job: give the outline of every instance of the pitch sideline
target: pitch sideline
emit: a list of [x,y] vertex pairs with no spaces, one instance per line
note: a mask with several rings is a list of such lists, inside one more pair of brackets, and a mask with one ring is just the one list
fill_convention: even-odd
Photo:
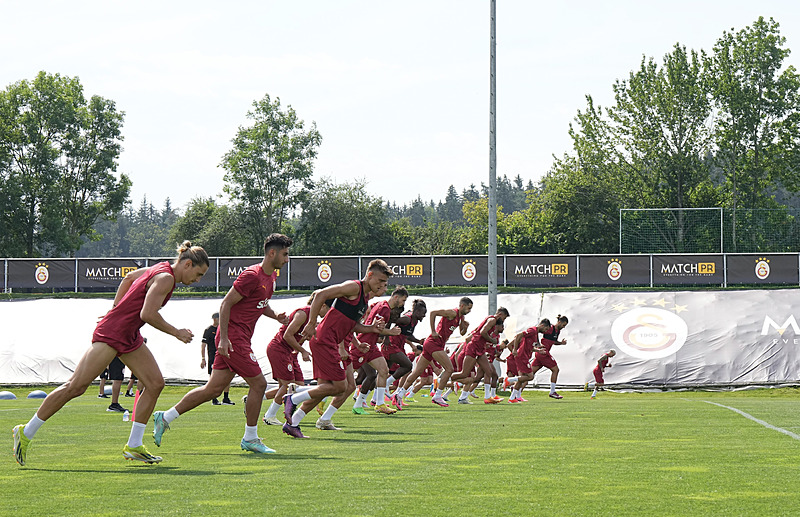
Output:
[[732,411],[767,428],[784,434],[796,440],[800,441],[800,436],[792,432],[785,429],[774,426],[765,421],[756,418],[749,414],[738,409],[713,402],[703,400],[703,402],[724,408]]

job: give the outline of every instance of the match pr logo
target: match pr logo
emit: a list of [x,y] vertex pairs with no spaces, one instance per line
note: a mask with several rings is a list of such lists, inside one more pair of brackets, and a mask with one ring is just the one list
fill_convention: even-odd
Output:
[[34,275],[36,280],[38,284],[42,285],[47,283],[49,279],[49,273],[48,266],[44,263],[38,263],[35,270]]
[[468,259],[462,262],[462,268],[461,273],[464,280],[471,282],[476,278],[477,274],[477,270],[474,260]]
[[618,259],[612,259],[608,261],[607,274],[609,279],[613,281],[618,281],[622,276],[622,262]]
[[332,269],[331,264],[327,261],[324,260],[320,262],[319,261],[318,266],[317,275],[319,280],[326,283],[331,280],[332,276]]
[[755,276],[761,280],[766,280],[769,276],[771,271],[768,259],[764,258],[758,258],[755,265]]

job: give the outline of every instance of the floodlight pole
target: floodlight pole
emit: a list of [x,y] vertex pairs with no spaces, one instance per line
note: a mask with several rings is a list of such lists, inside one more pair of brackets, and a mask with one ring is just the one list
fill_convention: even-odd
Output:
[[497,217],[496,182],[496,9],[495,0],[490,0],[490,145],[490,165],[488,201],[488,314],[494,314],[497,309]]

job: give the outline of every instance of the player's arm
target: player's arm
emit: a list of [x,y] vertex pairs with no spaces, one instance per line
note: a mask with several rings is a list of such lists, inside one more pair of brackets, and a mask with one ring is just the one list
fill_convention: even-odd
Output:
[[128,291],[134,281],[145,273],[149,268],[140,268],[127,273],[126,275],[120,283],[114,299],[113,306],[116,307],[121,300]]
[[489,318],[483,326],[480,331],[480,335],[488,342],[494,344],[498,344],[498,339],[493,338],[490,334],[491,331],[494,327],[496,323],[496,318]]
[[469,325],[468,321],[466,319],[462,319],[460,323],[459,328],[460,333],[462,336],[467,332]]
[[263,315],[276,320],[282,324],[287,324],[288,320],[287,316],[284,311],[284,313],[276,314],[269,304],[268,302],[262,312]]
[[524,331],[516,334],[514,338],[509,345],[509,350],[513,356],[517,355],[518,348],[524,336]]
[[221,303],[220,310],[219,324],[218,331],[220,335],[220,341],[216,351],[224,357],[229,357],[229,351],[232,347],[228,336],[228,332],[231,308],[242,300],[245,297],[232,286]]
[[354,281],[349,281],[330,286],[314,292],[314,297],[311,306],[308,321],[302,331],[303,336],[309,341],[314,336],[316,331],[317,319],[322,306],[326,300],[342,297],[351,298],[358,295],[360,291],[358,282]]
[[[385,327],[385,322],[379,315],[371,325],[366,325],[361,323],[357,323],[354,328],[354,332],[359,333],[374,333],[381,334]],[[397,332],[399,335],[399,327]],[[395,334],[388,334],[391,335],[397,335]]]
[[442,309],[431,311],[429,315],[429,320],[431,331],[431,337],[439,337],[439,335],[435,328],[435,321],[436,317],[440,317],[450,319],[454,319],[456,316],[456,311],[453,309]]
[[300,353],[304,361],[310,361],[310,353],[305,350],[300,343],[295,339],[295,335],[300,331],[306,320],[306,314],[303,310],[298,310],[288,325],[283,335],[283,337],[287,344],[299,353]]
[[185,343],[190,342],[193,337],[193,333],[187,329],[178,329],[164,320],[159,311],[169,293],[171,292],[174,285],[174,276],[165,272],[157,275],[150,280],[150,284],[145,295],[143,306],[140,312],[140,316],[141,320],[159,330],[175,337]]
[[207,347],[205,337],[202,341],[200,346],[201,350],[201,363],[200,367],[201,369],[206,367],[206,353]]

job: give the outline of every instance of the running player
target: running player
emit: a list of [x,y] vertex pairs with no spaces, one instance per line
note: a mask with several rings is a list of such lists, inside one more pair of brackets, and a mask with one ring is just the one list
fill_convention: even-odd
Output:
[[[348,355],[343,342],[348,335],[354,332],[379,334],[385,328],[385,322],[379,317],[370,326],[359,323],[368,308],[370,298],[383,295],[392,272],[387,263],[379,258],[369,262],[364,278],[330,286],[318,291],[312,303],[308,321],[302,332],[303,336],[308,339],[313,361],[314,376],[318,382],[317,387],[307,391],[284,397],[284,410],[287,422],[283,427],[284,433],[297,438],[304,438],[299,425],[305,415],[319,403],[324,397],[344,394],[348,386],[346,371],[343,361]],[[324,300],[335,299],[327,313],[318,326],[316,320]]]
[[555,345],[565,345],[567,341],[564,339],[558,341],[560,331],[568,325],[568,318],[559,314],[555,325],[551,325],[548,329],[542,332],[541,345],[544,350],[536,352],[532,366],[532,374],[535,375],[538,370],[545,367],[551,370],[550,388],[549,397],[556,399],[564,398],[555,391],[559,370],[557,363],[550,353],[550,349]]
[[204,250],[186,241],[177,248],[178,255],[174,263],[164,262],[130,272],[122,280],[116,294],[112,308],[99,322],[92,337],[92,345],[79,362],[71,378],[48,395],[30,422],[13,427],[14,451],[15,459],[21,465],[25,465],[27,449],[39,428],[69,401],[83,394],[91,383],[115,357],[119,357],[137,376],[143,385],[129,439],[123,450],[124,458],[149,463],[160,463],[162,458],[149,453],[142,442],[146,425],[164,385],[164,380],[155,358],[143,341],[140,331],[145,322],[187,344],[194,336],[189,329],[178,329],[163,319],[159,311],[169,300],[178,281],[188,286],[198,281],[209,268],[208,256]]
[[[496,324],[503,324],[504,320],[510,316],[507,308],[499,307],[493,316],[486,317],[472,334],[464,351],[465,356],[461,371],[455,372],[451,378],[454,382],[459,381],[469,385],[475,383],[479,377],[491,376],[494,369],[488,360],[486,354],[487,343],[498,344],[500,334],[495,331]],[[475,377],[472,373],[476,363],[482,372]],[[492,404],[497,402],[489,397],[485,397],[485,403]],[[463,392],[459,400],[467,398],[468,394]]]
[[[424,318],[427,312],[425,301],[416,298],[412,303],[412,310],[403,314],[396,323],[400,330],[400,335],[388,337],[388,343],[383,346],[383,354],[387,361],[398,364],[396,369],[387,380],[387,389],[397,379],[402,379],[410,373],[413,367],[412,361],[406,353],[405,346],[407,342],[422,344],[422,340],[414,337],[413,332],[418,322]],[[405,393],[400,382],[397,389],[391,398],[392,404],[399,409],[404,405],[403,398]]]
[[174,420],[192,409],[220,395],[236,374],[240,375],[249,386],[245,409],[246,419],[245,432],[240,444],[241,449],[258,453],[272,453],[276,451],[264,445],[258,435],[258,420],[267,382],[251,348],[251,339],[257,323],[262,314],[286,325],[288,319],[284,313],[276,314],[267,303],[273,294],[278,270],[288,263],[292,239],[282,234],[272,233],[264,242],[264,257],[261,263],[247,267],[237,278],[221,303],[219,325],[216,336],[217,351],[213,365],[211,377],[205,385],[191,390],[174,406],[166,411],[159,411],[154,414],[154,443],[160,447],[163,434]]
[[[458,308],[452,309],[431,311],[429,317],[432,334],[423,342],[423,352],[413,370],[406,380],[403,389],[408,390],[417,378],[421,375],[432,361],[436,360],[443,369],[439,379],[438,385],[432,398],[432,402],[446,408],[449,404],[442,398],[442,388],[447,384],[453,371],[453,366],[445,350],[446,343],[457,327],[461,335],[465,334],[469,324],[464,317],[471,311],[473,303],[469,298],[465,297],[460,300]],[[437,316],[441,318],[437,327],[435,323]]]
[[370,346],[367,350],[363,351],[357,347],[351,347],[351,358],[354,369],[363,367],[367,375],[361,384],[360,394],[355,406],[363,407],[368,393],[375,388],[377,403],[375,407],[376,412],[384,414],[392,414],[401,408],[396,410],[389,407],[385,403],[388,374],[388,365],[377,343],[379,335],[392,336],[399,336],[401,331],[400,327],[388,328],[392,314],[392,310],[403,307],[408,296],[408,291],[400,285],[392,293],[388,300],[377,302],[371,309],[365,321],[365,325],[370,325],[379,318],[388,324],[380,334],[370,333],[362,333],[357,336],[359,342]]
[[593,371],[595,382],[585,384],[585,391],[593,384],[594,386],[594,390],[591,396],[592,400],[596,397],[598,390],[602,388],[604,384],[604,379],[603,375],[605,368],[609,368],[612,366],[609,362],[610,358],[615,356],[617,352],[613,349],[611,349],[600,357]]
[[543,351],[540,344],[539,335],[551,327],[550,321],[545,318],[537,325],[517,334],[512,342],[510,346],[512,355],[508,357],[510,362],[512,356],[517,367],[518,376],[506,378],[505,384],[514,382],[514,387],[509,397],[509,403],[513,403],[528,402],[521,395],[522,391],[529,381],[533,380],[534,374],[530,364],[531,358],[534,352]]
[[[307,321],[315,294],[312,294],[305,306],[297,309],[289,316],[289,323],[282,326],[267,346],[267,357],[270,363],[273,377],[279,384],[277,390],[270,390],[267,398],[274,398],[262,420],[269,425],[283,425],[276,417],[290,384],[294,383],[302,386],[305,382],[298,359],[298,355],[306,362],[311,361],[311,355],[302,345],[305,340],[301,332]],[[320,315],[324,317],[329,307],[324,302],[320,310]]]

